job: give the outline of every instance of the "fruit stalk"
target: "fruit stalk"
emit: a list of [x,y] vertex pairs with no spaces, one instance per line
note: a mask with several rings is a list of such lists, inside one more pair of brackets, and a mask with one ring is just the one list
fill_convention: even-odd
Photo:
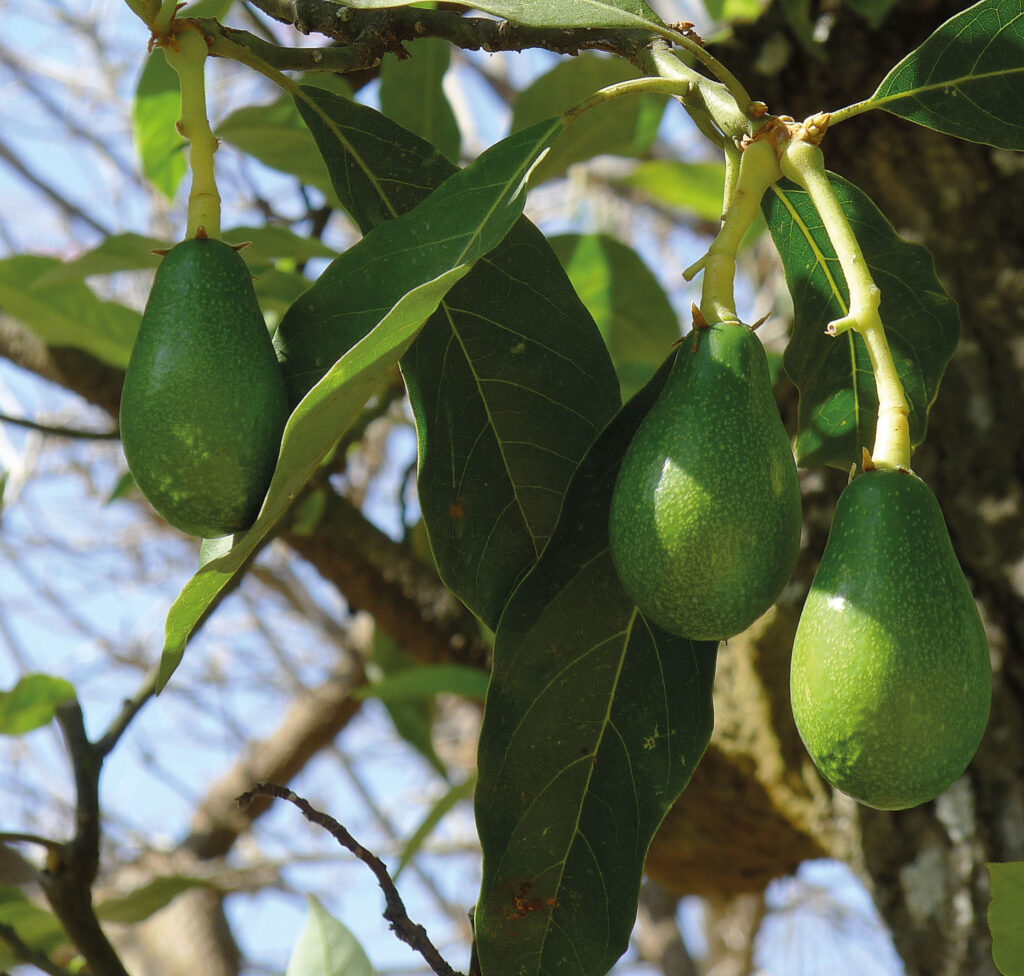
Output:
[[189,158],[192,178],[188,207],[187,239],[199,236],[218,238],[220,234],[220,198],[214,175],[214,154],[219,144],[210,127],[206,110],[204,69],[208,48],[205,36],[198,28],[187,22],[180,22],[177,31],[169,36],[165,49],[166,60],[179,76],[181,93],[181,113],[178,129],[190,144]]
[[806,190],[820,217],[838,258],[849,292],[849,307],[846,316],[828,323],[827,332],[835,337],[851,329],[863,338],[874,374],[878,400],[878,413],[874,446],[871,455],[872,464],[877,468],[909,470],[911,453],[907,402],[886,337],[879,311],[881,292],[874,282],[856,237],[828,179],[821,150],[808,142],[793,140],[785,146],[780,161],[783,174]]
[[705,255],[682,273],[688,281],[702,268],[704,273],[700,310],[708,324],[739,321],[735,307],[734,288],[737,252],[745,234],[760,212],[760,203],[765,191],[781,176],[776,150],[769,140],[755,140],[744,149],[740,159],[738,176],[721,229]]

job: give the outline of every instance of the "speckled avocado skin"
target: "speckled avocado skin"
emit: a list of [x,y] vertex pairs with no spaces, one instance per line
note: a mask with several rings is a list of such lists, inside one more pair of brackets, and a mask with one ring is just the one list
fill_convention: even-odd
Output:
[[160,263],[127,369],[120,410],[121,441],[131,474],[145,497],[170,524],[191,535],[211,538],[247,529],[256,518],[273,472],[288,409],[283,378],[256,298],[248,268],[233,248],[220,240],[191,239],[174,246]]
[[610,546],[615,566],[626,591],[650,620],[673,633],[693,639],[720,640],[734,636],[755,621],[776,599],[792,571],[798,552],[802,524],[799,482],[790,444],[775,404],[763,346],[746,325],[730,322],[698,330],[684,340],[664,390],[638,429],[623,458],[613,495],[609,520]]
[[982,622],[954,552],[937,499],[916,475],[897,471],[870,471],[855,478],[844,490],[838,502],[827,546],[805,603],[795,638],[791,671],[792,708],[799,732],[819,771],[835,786],[867,806],[891,810],[908,808],[932,800],[963,772],[979,745],[987,723],[991,693],[989,652]]

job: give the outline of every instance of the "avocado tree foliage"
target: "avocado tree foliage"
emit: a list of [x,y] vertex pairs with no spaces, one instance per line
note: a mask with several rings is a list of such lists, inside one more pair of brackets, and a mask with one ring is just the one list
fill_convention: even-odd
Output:
[[[644,0],[489,0],[480,16],[366,0],[255,4],[264,12],[330,43],[287,47],[221,22],[229,4],[203,0],[181,10],[170,0],[126,0],[151,37],[138,93],[141,132],[149,105],[180,89],[180,132],[188,141],[192,179],[186,236],[245,242],[257,296],[269,314],[290,411],[263,506],[248,529],[202,543],[199,567],[168,612],[161,662],[140,700],[171,683],[191,639],[273,536],[294,530],[313,538],[328,489],[321,478],[342,439],[398,369],[416,422],[418,502],[439,580],[494,636],[478,757],[475,805],[484,880],[474,906],[474,970],[484,976],[607,973],[628,945],[649,845],[705,754],[713,727],[712,691],[719,643],[665,630],[649,620],[619,578],[609,545],[608,520],[622,458],[691,346],[668,337],[624,337],[585,304],[587,269],[625,275],[630,263],[592,254],[586,238],[548,240],[522,212],[528,189],[599,153],[643,156],[671,99],[679,103],[722,160],[721,225],[707,253],[681,272],[688,279],[703,275],[701,299],[691,311],[694,334],[750,315],[735,299],[736,256],[756,220],[767,222],[794,304],[783,368],[800,395],[792,441],[798,466],[908,472],[960,334],[959,315],[924,247],[903,239],[863,190],[825,167],[831,130],[876,109],[948,135],[1012,152],[1024,150],[1024,11],[1019,0],[983,0],[944,23],[889,71],[872,94],[859,92],[800,121],[766,104],[689,24],[665,24]],[[246,112],[262,112],[280,126],[283,148],[261,146],[257,156],[320,189],[362,235],[312,280],[270,274],[268,257],[317,256],[316,242],[221,228],[216,179],[217,138],[245,149]],[[511,132],[474,159],[460,159],[460,135],[441,88],[449,46],[489,50],[545,48],[577,58],[561,62],[513,111]],[[64,844],[43,885],[55,914],[96,973],[123,973],[80,884],[99,842]],[[210,130],[203,84],[209,58],[227,59],[278,84],[282,94],[270,107],[239,110]],[[78,348],[117,370],[128,367],[139,315],[109,301],[91,322],[42,339]],[[74,733],[73,688],[56,678],[6,694],[11,732],[58,717],[67,736]],[[80,276],[149,266],[154,240],[110,238],[82,260]],[[184,168],[181,147],[163,131],[141,142],[149,178],[174,188]],[[376,68],[388,51],[400,54],[402,72],[381,88],[381,112],[356,100],[346,79]],[[996,963],[1005,969],[1014,865],[999,866],[1001,900],[992,913]],[[629,178],[661,185],[666,177],[640,163]],[[11,314],[35,328],[32,305],[10,303]],[[698,170],[678,167],[667,178],[684,181]],[[9,946],[37,951],[15,933]],[[962,772],[965,756],[937,788]]]

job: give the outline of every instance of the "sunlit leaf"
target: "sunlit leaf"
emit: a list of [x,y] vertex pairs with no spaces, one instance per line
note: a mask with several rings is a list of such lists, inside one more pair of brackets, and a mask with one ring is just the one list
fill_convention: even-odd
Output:
[[568,488],[561,519],[540,561],[515,591],[501,619],[494,650],[494,665],[480,740],[476,816],[483,852],[483,879],[474,917],[481,972],[496,976],[602,976],[626,948],[634,922],[642,870],[648,846],[665,813],[683,790],[707,745],[713,722],[711,692],[717,644],[680,639],[648,623],[622,590],[609,553],[606,526],[611,495],[622,453],[664,384],[668,369],[662,369],[645,389],[626,405],[589,451]]
[[308,894],[306,922],[292,951],[285,976],[374,976],[374,969],[356,937],[350,930],[326,911],[314,896]]
[[640,163],[629,173],[614,180],[650,198],[652,202],[678,210],[683,213],[716,224],[721,220],[724,188],[724,165],[719,162],[691,162],[671,160],[651,160]]
[[[68,945],[69,940],[55,915],[37,906],[16,886],[0,886],[0,924],[10,927],[23,942],[35,951],[47,954],[64,945]],[[0,965],[4,970],[14,967],[18,961],[4,940],[0,938]]]
[[1007,863],[987,863],[990,882],[991,900],[988,912],[988,921],[993,943],[993,959],[1001,976],[1024,976],[1024,860]]
[[[873,374],[863,340],[851,330],[835,338],[824,333],[828,322],[846,315],[849,294],[839,264],[824,228],[805,191],[784,180],[766,194],[762,206],[782,261],[794,305],[794,331],[784,357],[785,370],[800,392],[796,449],[800,465],[826,464],[844,468],[860,462],[862,449],[872,450],[878,403]],[[923,246],[903,241],[869,198],[857,187],[832,173],[828,176],[857,237],[871,273],[882,294],[880,311],[895,365],[908,400],[911,441],[914,446],[925,438],[928,413],[959,337],[958,309],[937,278],[932,256]]]
[[177,74],[167,63],[163,51],[158,48],[151,53],[145,63],[137,84],[133,109],[133,125],[135,145],[141,161],[143,174],[168,200],[173,199],[186,171],[185,141],[175,127],[180,115],[180,91]]
[[52,720],[57,706],[76,697],[74,687],[64,679],[42,674],[31,674],[21,678],[11,691],[0,693],[0,734],[19,735],[43,726]]
[[890,71],[870,99],[873,106],[949,135],[1010,150],[1024,150],[1024,8],[1020,0],[983,0],[949,19]]

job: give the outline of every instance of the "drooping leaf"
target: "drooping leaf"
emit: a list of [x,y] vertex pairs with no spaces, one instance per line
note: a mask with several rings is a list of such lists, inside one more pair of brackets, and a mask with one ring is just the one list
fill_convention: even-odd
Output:
[[988,923],[993,943],[993,959],[1001,976],[1024,976],[1024,883],[1024,860],[1007,863],[987,863],[990,882],[991,898],[988,913]]
[[433,805],[420,823],[404,844],[399,860],[392,874],[393,880],[397,880],[404,869],[420,850],[438,825],[451,810],[461,802],[472,798],[476,782],[476,774],[472,774],[463,781],[453,786]]
[[[561,499],[576,464],[618,405],[618,385],[607,349],[544,236],[523,217],[494,251],[448,296],[401,363],[416,416],[419,442],[418,494],[435,560],[444,583],[492,629],[515,583],[536,560],[557,518]],[[365,231],[414,205],[455,170],[435,149],[367,107],[310,91],[314,104],[298,103],[325,156],[339,197]]]
[[[614,99],[584,113],[572,123],[534,173],[533,184],[562,175],[570,165],[604,154],[613,154],[630,157],[640,156],[648,151],[656,136],[667,99],[663,96],[649,94]],[[512,131],[527,127],[555,113],[570,109],[601,88],[640,76],[639,72],[623,59],[584,54],[558,63],[519,94],[513,106]]]
[[135,145],[141,161],[143,175],[169,200],[173,199],[186,171],[185,141],[175,127],[180,115],[180,91],[177,74],[167,63],[163,50],[157,48],[148,57],[138,80],[133,107],[133,128]]
[[[487,0],[483,4],[466,1],[464,6],[481,10],[520,24],[541,27],[583,28],[588,27],[624,27],[641,29],[662,26],[662,22],[644,0],[553,0],[542,2],[535,0]],[[412,4],[414,0],[345,0],[343,5],[358,9],[376,9]]]
[[355,935],[345,926],[326,911],[314,896],[308,895],[306,921],[289,959],[286,976],[374,976],[374,969]]
[[719,162],[694,162],[670,160],[652,160],[639,163],[629,174],[616,178],[615,182],[629,187],[645,195],[658,204],[669,207],[702,220],[718,224],[722,216],[724,187],[724,166]]
[[126,924],[136,923],[144,920],[168,905],[174,898],[185,891],[198,887],[204,887],[209,883],[202,879],[179,875],[170,875],[157,878],[126,894],[108,898],[99,903],[96,907],[97,916],[103,921]]
[[443,779],[448,780],[447,770],[434,749],[433,733],[436,693],[415,694],[390,693],[395,686],[417,687],[420,671],[427,670],[405,653],[397,642],[379,628],[375,628],[372,644],[372,654],[366,666],[367,675],[371,683],[355,690],[353,697],[359,700],[375,696],[382,701],[395,729],[402,739],[411,745]]
[[[847,313],[848,292],[839,264],[821,221],[805,192],[784,180],[766,194],[762,206],[782,261],[794,305],[793,335],[785,353],[784,368],[800,392],[796,450],[800,465],[826,464],[844,468],[861,461],[862,448],[872,449],[878,404],[873,374],[863,340],[852,331],[833,338],[824,333],[827,323]],[[903,241],[870,199],[854,185],[830,172],[829,178],[863,251],[865,260],[882,294],[880,313],[896,367],[908,400],[911,443],[917,445],[925,438],[928,413],[959,337],[959,313],[937,278],[931,254],[923,246]]]
[[494,665],[480,740],[476,816],[483,852],[483,879],[474,917],[481,972],[496,976],[602,976],[626,948],[635,917],[641,874],[648,846],[665,813],[684,788],[705,750],[713,726],[711,691],[717,645],[674,637],[647,622],[622,590],[608,551],[607,515],[621,454],[665,382],[667,368],[623,408],[587,454],[567,492],[562,517],[540,561],[515,591],[501,619],[494,650]]
[[[69,940],[55,915],[37,906],[16,886],[0,886],[0,923],[13,929],[18,938],[35,951],[48,954],[60,947],[69,944]],[[19,962],[4,940],[0,939],[0,965],[4,970],[14,967]]]
[[[407,59],[399,60],[395,54],[386,54],[380,65],[380,103],[382,112],[398,124],[433,145],[448,159],[454,162],[458,161],[461,136],[454,113],[443,90],[442,82],[450,60],[450,44],[438,38],[424,38],[406,44]],[[547,118],[554,114],[553,108],[542,117]]]
[[316,330],[337,309],[349,309],[363,327],[349,334],[353,342],[297,405],[285,427],[277,466],[257,521],[246,533],[203,543],[200,569],[179,594],[167,617],[158,684],[161,689],[180,662],[188,638],[228,585],[238,576],[261,543],[410,344],[449,289],[508,232],[523,208],[523,183],[532,162],[557,133],[557,122],[516,136],[487,151],[414,210],[377,228],[333,263],[314,287],[325,305],[306,305],[301,315]]
[[619,377],[623,400],[627,400],[647,382],[668,354],[674,341],[680,337],[680,327],[673,308],[660,284],[639,255],[626,245],[608,235],[565,235],[551,238],[551,244],[565,267],[575,289],[594,318],[607,344]]
[[64,679],[42,674],[32,674],[22,677],[10,691],[0,693],[0,735],[19,735],[43,726],[52,720],[57,706],[76,697],[74,687]]
[[122,369],[126,367],[141,319],[139,313],[115,302],[100,300],[85,283],[76,280],[49,285],[45,279],[62,264],[58,259],[31,255],[20,255],[0,261],[0,307],[51,346],[80,348],[105,363]]
[[949,135],[1010,150],[1024,150],[1024,8],[1019,0],[982,0],[948,20],[888,73],[870,99],[873,106]]

